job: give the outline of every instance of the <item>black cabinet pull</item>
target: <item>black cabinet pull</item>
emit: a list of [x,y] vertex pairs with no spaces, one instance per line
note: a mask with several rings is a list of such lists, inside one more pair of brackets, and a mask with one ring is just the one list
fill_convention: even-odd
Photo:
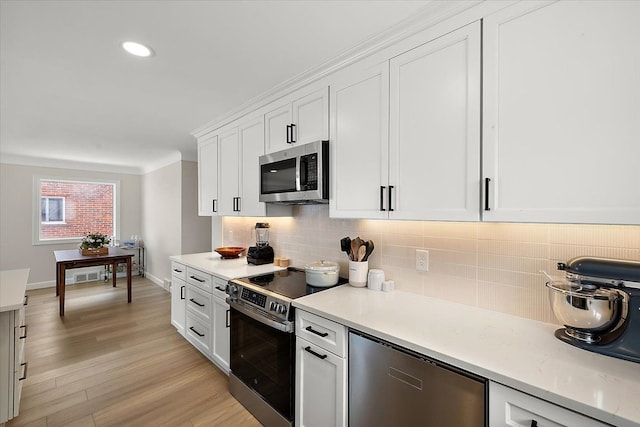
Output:
[[386,186],[380,186],[380,211],[386,211],[386,209],[384,207],[384,192],[386,188]]
[[536,420],[532,420],[530,426],[531,427],[537,427],[538,424]]
[[286,143],[289,144],[291,143],[290,133],[291,127],[291,125],[286,125]]
[[204,307],[206,305],[202,304],[201,304],[193,299],[192,297],[190,300],[190,301],[200,307]]
[[18,381],[22,381],[26,379],[27,378],[28,362],[21,363],[20,367],[24,367],[23,374],[19,379],[18,377]]
[[213,213],[217,212],[217,208],[216,203],[217,203],[217,199],[212,199],[212,211]]
[[229,328],[230,326],[230,309],[227,309],[226,312],[226,325],[225,323],[226,328]]
[[189,329],[199,336],[202,337],[206,336],[205,335],[200,333],[192,327],[189,327]]
[[203,283],[206,281],[204,280],[192,275],[191,277],[190,275],[190,278],[197,281],[201,283]]
[[237,212],[240,212],[241,210],[241,197],[237,197]]
[[183,286],[185,285],[181,286],[180,294],[181,296],[181,300],[184,300],[185,298],[185,293],[184,295],[185,290],[185,286]]
[[296,143],[296,139],[295,130],[296,126],[295,124],[291,124],[291,143]]
[[489,211],[490,210],[489,203],[489,186],[491,179],[487,177],[486,179],[485,177],[485,204],[484,209],[485,211]]
[[392,191],[394,187],[394,186],[389,185],[388,200],[388,208],[389,212],[395,211],[394,210],[392,207]]
[[174,272],[181,273],[182,273],[182,270],[180,270],[176,268],[175,270],[174,268]]
[[304,348],[304,350],[317,357],[321,359],[323,359],[327,358],[327,355],[321,355],[318,353],[312,350],[310,346],[308,346]]
[[319,332],[315,330],[310,326],[306,327],[306,330],[317,335],[321,337],[325,337],[329,335],[328,333],[324,332]]
[[27,306],[28,304],[28,295],[25,295],[24,299],[23,306]]
[[28,329],[26,324],[19,327],[20,328],[24,329],[23,335],[20,336],[19,339],[26,339],[27,337],[27,331]]
[[220,291],[222,292],[226,292],[226,289],[219,286],[216,286],[215,288]]

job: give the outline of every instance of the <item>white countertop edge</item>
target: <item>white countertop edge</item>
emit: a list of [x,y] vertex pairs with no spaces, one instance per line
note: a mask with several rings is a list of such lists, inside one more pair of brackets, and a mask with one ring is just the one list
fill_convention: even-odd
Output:
[[[339,310],[335,311],[325,307],[320,308],[313,303],[320,296],[329,297],[328,292],[340,291],[335,288],[324,292],[308,296],[294,300],[293,305],[298,308],[340,323],[350,328],[369,334],[443,362],[481,376],[498,383],[505,385],[587,416],[615,426],[626,427],[639,427],[639,423],[619,414],[595,407],[570,397],[555,393],[518,378],[512,374],[506,374],[498,369],[487,369],[479,363],[470,362],[460,357],[456,357],[441,351],[436,351],[428,347],[404,338],[395,333],[391,334],[381,328],[353,320],[349,314],[342,316]],[[562,351],[566,353],[575,353],[580,358],[597,358],[599,363],[627,364],[634,369],[636,365],[640,371],[640,365],[630,362],[621,360],[575,348],[558,340],[552,334],[559,326],[491,311],[422,296],[395,291],[398,296],[404,294],[413,300],[436,301],[440,305],[446,305],[451,310],[486,312],[487,315],[501,317],[508,321],[527,324],[536,329],[542,330],[556,341]],[[360,292],[372,292],[382,295],[386,293],[373,291],[363,288]],[[352,288],[348,285],[344,285],[340,288]]]
[[286,269],[283,267],[276,266],[272,263],[258,265],[248,264],[245,255],[235,259],[222,259],[220,255],[215,252],[198,253],[170,256],[169,260],[177,262],[212,275],[224,280],[229,280],[237,278],[254,276]]
[[0,271],[0,312],[17,310],[23,307],[27,283],[30,269],[26,268],[27,269],[6,270]]

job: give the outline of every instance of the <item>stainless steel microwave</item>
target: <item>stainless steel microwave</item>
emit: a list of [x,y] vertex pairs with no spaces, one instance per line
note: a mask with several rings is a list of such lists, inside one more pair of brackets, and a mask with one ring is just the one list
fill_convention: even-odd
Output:
[[311,204],[328,203],[329,167],[329,141],[319,141],[292,147],[284,150],[264,155],[259,157],[260,177],[260,192],[259,201],[286,204]]

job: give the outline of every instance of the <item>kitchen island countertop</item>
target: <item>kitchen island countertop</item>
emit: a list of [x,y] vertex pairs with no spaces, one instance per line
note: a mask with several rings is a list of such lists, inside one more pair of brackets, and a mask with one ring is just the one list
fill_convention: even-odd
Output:
[[205,272],[226,280],[237,278],[254,276],[258,275],[265,274],[284,269],[285,268],[276,266],[272,263],[260,265],[256,265],[248,264],[245,256],[234,259],[222,259],[219,254],[212,252],[205,252],[192,254],[171,256],[170,259],[185,265]]
[[640,426],[640,364],[585,351],[561,342],[553,334],[559,326],[401,291],[383,292],[343,285],[326,291],[296,299],[293,303],[295,307],[310,312],[466,370],[556,404],[616,426]]

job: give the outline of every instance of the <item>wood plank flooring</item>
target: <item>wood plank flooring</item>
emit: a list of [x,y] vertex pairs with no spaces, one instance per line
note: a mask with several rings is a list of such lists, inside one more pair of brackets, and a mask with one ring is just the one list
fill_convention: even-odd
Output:
[[7,423],[6,427],[106,426],[260,426],[259,422],[229,394],[227,376],[179,335],[170,323],[170,294],[145,278],[134,278],[132,304],[126,304],[126,279],[119,280],[117,289],[108,282],[93,282],[67,286],[64,318],[59,317],[54,288],[28,291],[29,300],[26,312],[28,329],[26,352],[28,364],[27,378],[24,382],[19,416]]

